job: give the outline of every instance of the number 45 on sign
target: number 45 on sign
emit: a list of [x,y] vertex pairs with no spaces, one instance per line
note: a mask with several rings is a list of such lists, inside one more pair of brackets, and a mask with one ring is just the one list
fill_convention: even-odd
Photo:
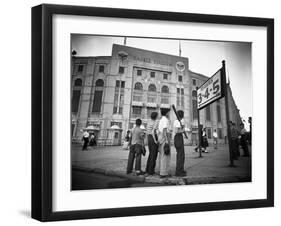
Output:
[[222,92],[222,76],[221,69],[218,71],[210,78],[200,87],[198,88],[197,93],[197,107],[199,110],[210,104],[215,101],[223,97]]

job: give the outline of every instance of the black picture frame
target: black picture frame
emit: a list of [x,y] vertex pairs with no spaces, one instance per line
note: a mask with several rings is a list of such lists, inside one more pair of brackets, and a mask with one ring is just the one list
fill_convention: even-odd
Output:
[[[130,216],[142,215],[205,211],[266,207],[274,206],[274,19],[230,16],[182,13],[111,8],[90,7],[43,4],[32,8],[32,218],[42,221],[71,220],[75,219],[98,218]],[[56,14],[107,17],[116,18],[138,19],[203,23],[231,25],[236,25],[259,26],[267,28],[267,173],[267,195],[266,199],[201,203],[187,204],[175,204],[167,205],[121,208],[86,210],[79,210],[56,212],[52,210],[52,114],[53,107],[52,102],[53,95],[52,90],[52,17]]]

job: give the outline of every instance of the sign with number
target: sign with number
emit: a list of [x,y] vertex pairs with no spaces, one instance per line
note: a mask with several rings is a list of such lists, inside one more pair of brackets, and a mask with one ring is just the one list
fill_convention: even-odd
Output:
[[202,86],[198,88],[197,93],[197,108],[200,109],[223,97],[222,92],[222,74],[220,69],[218,72],[217,72],[202,85]]

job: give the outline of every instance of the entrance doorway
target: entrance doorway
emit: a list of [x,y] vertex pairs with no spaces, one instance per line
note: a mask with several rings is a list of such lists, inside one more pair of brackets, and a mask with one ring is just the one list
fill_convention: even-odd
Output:
[[121,145],[121,131],[114,131],[113,144],[114,145]]

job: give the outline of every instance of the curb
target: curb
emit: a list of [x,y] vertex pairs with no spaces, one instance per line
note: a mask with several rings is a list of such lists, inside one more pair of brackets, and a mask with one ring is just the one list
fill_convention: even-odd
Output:
[[251,177],[249,176],[233,176],[211,177],[177,177],[161,178],[152,176],[148,176],[146,177],[142,175],[138,176],[134,175],[128,175],[123,172],[118,171],[106,170],[98,168],[92,168],[76,166],[73,166],[72,169],[75,170],[84,172],[101,174],[110,176],[114,176],[122,178],[124,178],[140,183],[145,183],[172,185],[186,185],[205,184],[228,183],[247,182],[251,182]]
[[115,176],[117,177],[129,179],[129,180],[141,183],[144,183],[145,181],[145,177],[143,176],[137,176],[124,174],[124,172],[110,170],[106,170],[98,168],[92,168],[76,166],[74,166],[73,165],[72,170],[82,171],[83,172],[94,173],[101,174],[109,176]]

